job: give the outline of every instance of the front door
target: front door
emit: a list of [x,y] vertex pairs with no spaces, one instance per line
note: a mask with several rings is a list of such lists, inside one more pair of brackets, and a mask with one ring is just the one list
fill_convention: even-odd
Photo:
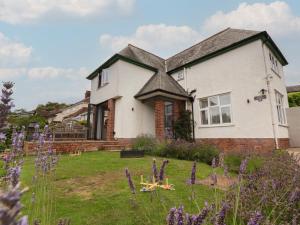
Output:
[[106,140],[107,138],[107,131],[108,113],[108,107],[107,102],[105,102],[98,105],[97,104],[96,121],[95,138],[95,139],[100,140]]

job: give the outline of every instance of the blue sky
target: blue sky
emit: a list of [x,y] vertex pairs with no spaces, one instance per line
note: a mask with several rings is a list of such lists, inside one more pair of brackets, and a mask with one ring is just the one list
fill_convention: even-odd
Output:
[[204,38],[228,27],[261,30],[267,30],[289,61],[289,65],[285,68],[286,80],[287,85],[300,84],[300,1],[259,1],[213,0],[207,1],[191,0],[187,1],[125,0],[50,0],[46,1],[36,0],[0,0],[0,80],[11,80],[15,82],[15,92],[14,97],[16,108],[33,109],[37,104],[52,101],[72,103],[82,98],[85,90],[89,89],[90,83],[84,78],[113,53],[126,46],[128,42],[139,46],[162,56],[167,57],[200,41]]

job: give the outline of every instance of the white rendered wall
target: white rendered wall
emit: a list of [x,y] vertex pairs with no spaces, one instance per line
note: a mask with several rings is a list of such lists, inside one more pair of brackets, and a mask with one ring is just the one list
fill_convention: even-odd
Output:
[[138,92],[152,76],[154,72],[132,64],[120,60],[109,67],[110,71],[109,76],[109,83],[105,86],[98,89],[98,79],[94,78],[92,81],[91,104],[98,104],[113,98],[115,99],[115,138],[134,138],[141,134],[146,134],[155,135],[155,127],[154,106],[147,104],[135,99],[134,97]]
[[[196,96],[196,100],[194,103],[195,134],[196,138],[273,138],[273,133],[271,115],[271,110],[268,98],[262,102],[254,101],[254,96],[258,96],[261,89],[267,89],[266,80],[265,63],[262,48],[262,42],[259,40],[246,45],[193,66],[185,69],[185,79],[178,82],[188,90],[197,89]],[[231,92],[232,124],[228,125],[212,126],[201,126],[200,121],[199,98],[225,93]],[[279,79],[274,78],[271,85],[274,88],[278,88],[282,94],[286,94],[285,89],[284,78]],[[278,127],[278,137],[283,138],[288,136],[286,127]],[[275,109],[275,100],[272,96],[273,108],[273,112]],[[172,74],[176,80],[178,74]],[[249,98],[250,103],[246,103]]]

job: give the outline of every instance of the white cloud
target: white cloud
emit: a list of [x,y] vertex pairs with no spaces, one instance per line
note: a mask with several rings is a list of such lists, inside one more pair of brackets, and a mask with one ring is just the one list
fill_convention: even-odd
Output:
[[32,68],[0,68],[0,79],[7,79],[14,78],[22,76],[26,76],[31,79],[48,79],[61,78],[65,78],[73,80],[81,80],[85,78],[88,74],[89,71],[86,68],[82,67],[78,69],[67,68],[45,67],[34,67]]
[[135,32],[131,35],[125,36],[114,36],[107,34],[101,35],[99,40],[101,45],[104,47],[109,47],[112,51],[116,52],[125,47],[129,43],[133,44],[145,49],[165,55],[165,53],[171,54],[183,49],[201,39],[201,36],[198,32],[187,26],[170,26],[163,24],[151,24],[149,25],[144,25],[137,28]]
[[222,11],[219,11],[207,19],[204,23],[204,31],[209,33],[218,31],[228,27],[237,28],[247,29],[262,30],[266,30],[273,35],[283,36],[284,35],[288,35],[295,32],[300,33],[300,17],[293,14],[288,4],[284,2],[280,1],[276,1],[270,4],[260,3],[256,3],[252,4],[242,3],[234,10],[226,13]]
[[68,13],[77,16],[84,17],[97,14],[98,15],[107,13],[107,11],[117,13],[127,14],[132,11],[136,0],[42,0],[0,0],[0,20],[8,23],[15,24],[33,21],[38,19],[46,15],[47,13],[55,11],[56,12],[60,12],[64,14]]
[[20,65],[26,63],[31,58],[32,52],[32,47],[28,47],[21,43],[10,39],[0,32],[0,66],[15,65]]

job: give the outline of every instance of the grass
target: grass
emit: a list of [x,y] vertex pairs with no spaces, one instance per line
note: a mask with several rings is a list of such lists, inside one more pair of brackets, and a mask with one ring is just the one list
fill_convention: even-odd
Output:
[[[171,159],[165,171],[167,177],[169,177],[169,182],[175,185],[175,191],[168,191],[160,190],[154,193],[142,193],[138,191],[134,201],[128,186],[127,180],[124,174],[124,169],[128,166],[135,184],[139,191],[140,186],[139,183],[141,173],[146,177],[151,174],[152,157],[139,158],[135,159],[120,159],[119,153],[111,152],[93,152],[74,157],[66,155],[61,156],[57,169],[54,186],[56,195],[56,204],[57,208],[52,224],[60,218],[71,218],[71,225],[78,225],[87,224],[91,225],[108,224],[132,225],[153,224],[165,224],[165,219],[169,209],[175,206],[184,205],[186,212],[197,213],[197,207],[189,199],[191,192],[190,186],[185,183],[190,177],[192,162],[188,161]],[[29,186],[29,191],[24,195],[23,200],[24,207],[23,214],[30,214],[29,209],[31,194],[30,187],[32,178],[34,171],[34,158],[26,158],[22,174],[22,186]],[[194,189],[196,193],[197,202],[201,208],[205,201],[214,202],[214,189],[201,185],[197,185]],[[197,179],[203,179],[209,176],[212,170],[207,164],[197,163]],[[158,169],[162,162],[163,158],[156,158]]]

